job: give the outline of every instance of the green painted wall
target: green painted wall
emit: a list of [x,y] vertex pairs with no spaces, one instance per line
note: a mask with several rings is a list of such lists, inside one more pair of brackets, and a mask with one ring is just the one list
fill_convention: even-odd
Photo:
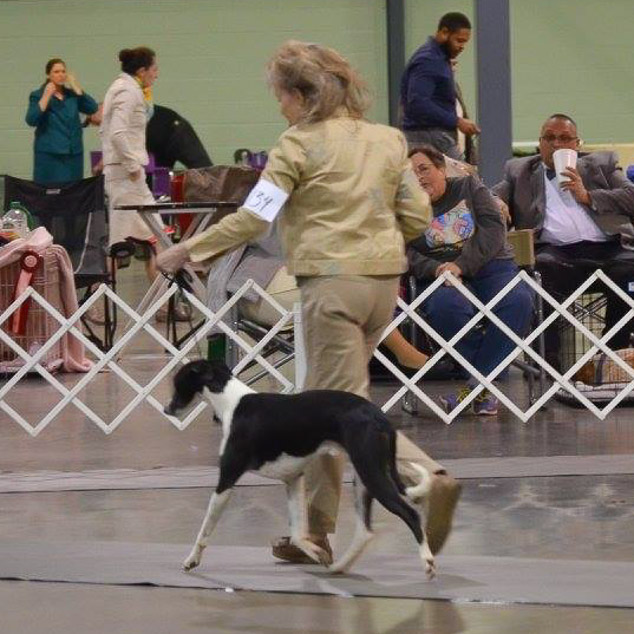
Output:
[[[264,67],[275,47],[290,38],[319,42],[337,48],[361,71],[375,94],[375,105],[369,116],[381,121],[387,121],[387,95],[385,7],[383,0],[21,0],[0,2],[0,57],[3,61],[4,87],[0,110],[0,172],[29,178],[32,170],[32,130],[23,122],[29,93],[43,81],[43,68],[49,57],[63,57],[87,91],[100,101],[118,71],[117,51],[127,46],[146,45],[157,50],[160,72],[154,91],[156,103],[173,107],[193,124],[215,163],[232,162],[233,151],[239,147],[268,149],[286,125],[266,84]],[[99,148],[97,130],[93,128],[84,132],[86,151]]]
[[[145,44],[157,49],[161,74],[155,89],[156,102],[176,109],[193,123],[215,162],[230,162],[237,147],[268,148],[285,126],[264,78],[264,66],[274,47],[292,37],[320,42],[339,48],[363,74],[376,95],[371,118],[387,122],[385,0],[0,0],[0,57],[3,61],[3,89],[0,104],[0,171],[30,178],[32,166],[32,132],[23,121],[29,92],[42,83],[45,60],[55,56],[63,57],[87,90],[99,100],[118,71],[117,52],[122,47]],[[564,110],[578,119],[582,136],[589,142],[634,141],[634,90],[631,28],[634,23],[634,0],[611,0],[600,4],[593,0],[511,0],[514,140],[534,141],[541,122],[550,112]],[[473,18],[473,0],[405,0],[406,52],[408,56],[435,30],[440,15],[456,9]],[[460,58],[458,77],[472,115],[477,117],[474,60],[474,41]],[[95,128],[85,132],[86,150],[99,148]]]
[[511,0],[514,136],[516,140],[534,140],[544,119],[553,112],[566,112],[577,120],[580,134],[585,141],[593,143],[634,141],[634,54],[632,31],[634,27],[634,0],[610,0],[604,3],[591,0]]

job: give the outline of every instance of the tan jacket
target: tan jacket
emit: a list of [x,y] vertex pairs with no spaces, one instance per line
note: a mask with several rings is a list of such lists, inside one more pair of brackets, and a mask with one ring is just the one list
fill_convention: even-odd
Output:
[[[432,216],[428,196],[420,187],[410,166],[404,137],[397,129],[341,116],[317,123],[294,126],[284,132],[270,153],[266,168],[260,176],[290,194],[280,217],[280,232],[289,273],[296,276],[401,274],[408,269],[404,243],[418,236],[428,227]],[[268,229],[269,224],[245,208],[241,208],[205,232],[185,243],[193,262],[208,259],[253,238]]]
[[136,172],[148,163],[145,132],[147,123],[147,110],[142,90],[135,78],[126,73],[121,73],[109,88],[104,99],[103,118],[100,130],[103,154],[104,166],[113,165],[121,165],[129,173]]

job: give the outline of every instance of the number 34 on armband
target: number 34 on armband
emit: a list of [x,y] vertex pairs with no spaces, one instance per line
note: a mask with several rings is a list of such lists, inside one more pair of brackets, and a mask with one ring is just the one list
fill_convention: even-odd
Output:
[[245,202],[242,206],[266,221],[272,222],[282,209],[285,203],[288,198],[289,194],[269,181],[261,178],[256,185],[251,191]]

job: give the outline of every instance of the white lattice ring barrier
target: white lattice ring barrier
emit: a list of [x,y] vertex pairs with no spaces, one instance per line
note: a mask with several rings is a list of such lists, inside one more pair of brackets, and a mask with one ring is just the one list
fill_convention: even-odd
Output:
[[[631,391],[634,384],[634,370],[605,344],[634,314],[634,301],[599,269],[562,303],[556,301],[524,271],[520,271],[500,292],[485,305],[448,272],[436,280],[408,305],[399,299],[399,306],[403,312],[386,328],[385,336],[407,318],[413,319],[438,345],[439,349],[413,377],[407,378],[378,350],[376,356],[405,384],[382,407],[387,412],[409,389],[439,417],[449,423],[472,402],[483,389],[488,389],[521,420],[527,421],[560,387],[564,388],[597,417],[603,419]],[[450,339],[446,341],[423,320],[416,310],[424,300],[446,280],[450,280],[455,286],[479,311],[467,324]],[[416,384],[446,352],[481,383],[450,414],[446,413]],[[465,334],[485,316],[509,337],[517,346],[487,377],[483,376],[453,348],[460,339]],[[567,310],[597,279],[601,281],[617,294],[631,308],[600,340]],[[553,307],[553,313],[525,338],[520,338],[492,312],[493,308],[519,281],[523,281]],[[601,350],[633,379],[601,410],[575,387],[570,379],[597,351]],[[563,375],[558,372],[532,348],[531,343],[560,315],[594,344]],[[550,375],[554,382],[525,413],[492,382],[522,351]]]
[[[435,341],[440,348],[414,376],[408,378],[379,351],[374,354],[403,385],[383,404],[383,411],[389,411],[409,389],[437,416],[448,424],[469,405],[482,389],[488,389],[520,420],[527,421],[562,387],[598,418],[603,419],[634,389],[634,370],[605,344],[634,314],[634,301],[602,272],[598,270],[562,303],[557,302],[523,270],[485,305],[449,273],[443,274],[409,304],[399,299],[400,313],[386,329],[384,337],[406,319],[411,319]],[[103,284],[69,319],[65,317],[31,286],[0,314],[0,326],[28,299],[60,326],[36,351],[24,350],[9,334],[0,328],[0,344],[21,359],[23,364],[0,388],[0,409],[32,436],[37,436],[71,403],[106,434],[111,433],[144,401],[163,417],[163,405],[151,392],[181,364],[189,359],[192,352],[205,339],[212,329],[219,329],[243,351],[243,356],[234,370],[236,374],[255,360],[288,392],[300,385],[304,373],[301,331],[295,333],[296,371],[294,382],[287,378],[261,354],[273,338],[292,322],[297,331],[299,325],[299,310],[287,311],[250,279],[214,314],[193,294],[184,291],[186,298],[205,320],[178,349],[149,323],[156,311],[179,290],[173,285],[141,316]],[[426,323],[417,310],[425,299],[447,280],[455,284],[457,289],[477,308],[477,312],[462,329],[446,341]],[[481,383],[449,415],[417,384],[444,354],[448,354]],[[463,335],[485,318],[502,330],[517,346],[487,376],[481,375],[454,347]],[[553,307],[553,312],[525,338],[519,337],[493,313],[493,307],[519,282],[527,284]],[[598,279],[630,306],[627,314],[599,339],[567,310]],[[592,345],[563,375],[556,371],[533,348],[531,343],[560,316],[589,340]],[[576,388],[571,378],[597,351],[601,351],[630,377],[630,382],[605,406],[599,407]],[[522,352],[537,365],[543,367],[554,383],[525,411],[497,387],[493,380]],[[103,352],[83,334],[79,325],[80,318],[94,303],[102,300],[104,294],[133,321],[108,352]],[[244,339],[224,321],[230,310],[251,289],[280,312],[280,318],[255,345]],[[30,423],[6,401],[7,395],[28,372],[37,372],[62,398],[38,421]],[[48,354],[67,333],[79,339],[95,360],[93,367],[69,389],[42,364]],[[134,396],[110,422],[106,421],[78,396],[105,368],[134,391]],[[122,349],[142,332],[150,336],[171,357],[146,385],[141,385],[118,362]],[[202,402],[182,420],[166,417],[179,430],[187,428],[206,406]]]
[[[54,307],[30,287],[0,314],[0,324],[4,323],[23,302],[29,300],[36,303],[61,325],[42,347],[32,354],[24,350],[5,332],[0,329],[0,339],[23,360],[24,364],[0,389],[0,408],[27,431],[31,436],[36,436],[53,421],[69,403],[73,403],[83,414],[103,431],[108,434],[115,430],[143,400],[163,416],[163,405],[150,393],[179,364],[188,360],[187,354],[204,339],[210,330],[216,326],[246,352],[244,361],[255,359],[290,392],[295,385],[259,354],[276,333],[293,319],[293,313],[286,311],[253,282],[248,280],[217,313],[213,313],[192,294],[185,292],[186,297],[206,319],[205,323],[188,339],[181,349],[177,349],[149,323],[158,309],[178,290],[175,286],[170,287],[143,315],[139,315],[109,288],[103,284],[72,317],[67,319]],[[221,320],[250,287],[281,311],[281,318],[264,338],[252,347]],[[100,350],[76,327],[82,315],[96,302],[100,301],[104,294],[132,319],[132,324],[107,352]],[[39,362],[47,353],[66,333],[70,333],[82,342],[86,348],[96,359],[92,368],[70,389],[65,386]],[[106,367],[136,392],[136,396],[128,403],[110,423],[106,422],[77,396],[94,378],[101,371]],[[30,371],[36,371],[57,391],[62,395],[62,399],[35,424],[28,423],[23,416],[7,403],[4,397]],[[116,362],[119,352],[142,330],[150,335],[172,357],[147,385],[142,386]],[[202,402],[182,421],[173,417],[165,416],[179,429],[185,429],[206,406]]]

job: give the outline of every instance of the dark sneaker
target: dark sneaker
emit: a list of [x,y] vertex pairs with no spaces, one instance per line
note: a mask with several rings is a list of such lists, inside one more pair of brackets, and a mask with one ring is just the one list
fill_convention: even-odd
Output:
[[461,485],[453,477],[443,473],[438,473],[433,476],[429,492],[426,499],[426,520],[425,532],[431,552],[435,555],[440,551],[447,539],[451,530],[454,512],[461,492]]
[[[272,553],[275,558],[292,563],[301,564],[316,564],[320,563],[311,558],[299,548],[291,543],[290,538],[286,536],[277,539],[272,542]],[[311,541],[325,551],[326,555],[325,559],[322,563],[329,566],[333,561],[333,554],[327,536],[322,537]]]
[[439,397],[439,401],[441,405],[445,412],[450,413],[471,393],[471,389],[468,387],[464,387],[457,392],[444,395]]
[[477,415],[492,416],[498,414],[498,409],[499,403],[498,399],[485,389],[481,393],[477,395],[472,404],[473,412]]

